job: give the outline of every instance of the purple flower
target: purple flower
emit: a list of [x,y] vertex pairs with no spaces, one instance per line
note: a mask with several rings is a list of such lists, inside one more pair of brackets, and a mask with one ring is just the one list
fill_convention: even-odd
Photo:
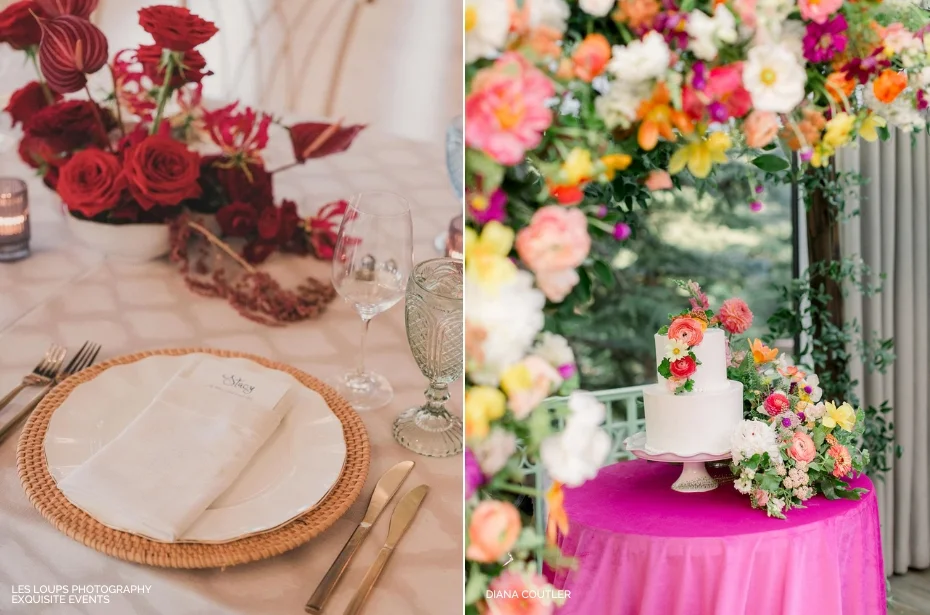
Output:
[[799,412],[797,415],[800,421],[802,421],[802,422],[806,420],[806,416],[803,412]]
[[918,90],[916,95],[917,107],[920,111],[927,109],[928,105],[928,101],[925,92],[922,90]]
[[571,378],[575,373],[576,369],[575,365],[570,363],[566,363],[558,367],[558,371],[563,380],[567,380]]
[[725,122],[729,116],[727,109],[722,102],[716,101],[711,103],[706,107],[710,118],[714,121],[719,122]]
[[859,83],[864,84],[869,80],[871,76],[890,66],[890,61],[883,54],[884,48],[880,46],[873,51],[871,55],[864,59],[854,58],[841,67],[841,71],[845,73],[848,77],[857,79]]
[[764,187],[760,184],[755,187],[755,190],[756,194],[760,194],[764,191]]
[[793,394],[796,392],[797,388],[797,384],[796,382],[792,382],[789,386],[789,394]]
[[505,207],[508,199],[506,193],[502,190],[498,189],[489,197],[479,193],[471,194],[468,199],[468,213],[475,222],[482,225],[492,221],[502,222],[506,217]]
[[755,200],[750,203],[750,207],[751,211],[758,213],[759,212],[763,209],[763,204],[760,200]]
[[788,417],[786,417],[782,419],[782,425],[787,428],[791,427],[792,420]]
[[806,162],[810,162],[813,156],[813,150],[810,148],[804,148],[800,153],[800,157],[801,161]]
[[806,385],[804,388],[804,391],[808,394],[812,393],[813,389],[810,385]]
[[696,62],[693,67],[692,85],[696,90],[701,91],[705,89],[707,84],[706,77],[706,68],[703,62]]
[[606,205],[602,204],[598,206],[598,208],[596,214],[595,214],[597,218],[602,219],[607,216],[608,210],[608,209]]
[[621,222],[615,226],[613,230],[613,234],[614,238],[620,241],[624,241],[630,237],[632,233],[631,227],[627,223]]
[[838,14],[829,20],[821,24],[814,22],[808,23],[806,35],[803,40],[804,56],[810,61],[814,63],[828,62],[837,54],[841,54],[845,51],[847,44],[847,38],[844,34],[848,27],[845,18],[842,14]]
[[466,448],[464,453],[465,463],[465,499],[471,498],[475,491],[484,484],[485,478],[476,457],[470,449]]

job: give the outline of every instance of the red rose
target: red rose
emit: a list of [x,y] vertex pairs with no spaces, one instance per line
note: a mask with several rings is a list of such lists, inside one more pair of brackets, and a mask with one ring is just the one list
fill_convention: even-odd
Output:
[[273,242],[253,241],[246,245],[243,251],[243,256],[249,263],[258,264],[264,261],[276,251],[277,247]]
[[220,186],[229,202],[240,201],[252,204],[257,210],[261,210],[272,205],[274,200],[273,193],[272,176],[263,165],[252,163],[247,164],[248,174],[240,166],[220,166],[216,163],[222,163],[227,160],[221,156],[210,156],[203,159],[203,176],[205,180],[213,180]]
[[48,187],[54,190],[57,184],[60,167],[68,160],[55,148],[51,147],[46,140],[27,134],[20,140],[18,152],[21,159],[29,166],[40,171],[44,182]]
[[687,379],[696,372],[696,364],[693,358],[686,356],[670,363],[670,370],[673,377],[679,379]]
[[345,127],[323,123],[310,122],[292,125],[289,130],[295,157],[298,161],[302,162],[308,159],[325,157],[329,155],[346,151],[360,132],[364,129],[366,125],[357,125]]
[[206,42],[215,35],[218,30],[213,23],[193,14],[186,8],[170,6],[151,6],[139,10],[139,23],[145,31],[152,35],[157,45],[178,52],[186,52]]
[[[96,104],[90,101],[68,100],[49,106],[34,113],[23,128],[27,134],[46,140],[48,144],[59,151],[70,151],[91,145],[104,146],[109,139],[101,130],[94,108]],[[108,131],[115,125],[114,119],[108,111],[96,106]]]
[[75,154],[61,169],[57,187],[57,192],[70,211],[76,211],[88,218],[92,218],[116,206],[126,187],[126,181],[123,175],[120,162],[116,156],[100,149],[86,149]]
[[64,15],[50,19],[45,19],[39,22],[42,32],[39,48],[39,58],[41,71],[49,86],[57,92],[66,93],[76,92],[84,88],[87,82],[86,75],[95,73],[106,64],[108,56],[108,42],[102,31],[85,19],[71,15]]
[[63,15],[73,15],[85,19],[89,19],[91,14],[97,7],[99,0],[35,0],[50,17],[57,17]]
[[144,210],[151,210],[155,205],[168,206],[177,205],[185,200],[199,197],[202,193],[198,181],[200,174],[200,158],[198,154],[188,150],[184,144],[163,135],[152,135],[127,149],[124,155],[124,171],[127,177],[130,192]]
[[41,29],[39,23],[33,13],[39,17],[44,17],[45,13],[37,3],[31,0],[24,0],[10,4],[0,13],[0,43],[8,43],[13,49],[22,50],[38,45],[41,39]]
[[239,202],[233,202],[221,208],[216,214],[216,218],[224,236],[235,237],[245,237],[251,234],[255,229],[258,218],[258,214],[255,208],[247,203]]
[[[35,113],[49,106],[49,104],[42,87],[37,81],[32,81],[13,93],[5,109],[4,110],[12,117],[12,125],[16,125],[20,123],[24,125]],[[61,95],[53,92],[53,96],[56,102],[61,99]]]
[[[206,61],[199,51],[192,50],[184,52],[180,67],[173,70],[170,84],[172,88],[177,89],[188,83],[199,83],[210,71],[205,71]],[[142,66],[144,73],[155,85],[160,86],[164,81],[165,69],[162,61],[163,49],[156,45],[140,45],[136,53],[137,60]]]
[[273,206],[264,208],[260,213],[257,226],[259,238],[266,241],[271,241],[277,239],[280,230],[281,214],[280,210]]

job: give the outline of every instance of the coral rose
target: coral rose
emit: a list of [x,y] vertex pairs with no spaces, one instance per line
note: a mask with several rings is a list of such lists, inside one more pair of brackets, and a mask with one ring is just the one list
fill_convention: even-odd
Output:
[[567,269],[553,272],[547,271],[539,272],[536,277],[536,284],[550,302],[557,303],[563,301],[578,283],[580,281],[580,277],[575,269]]
[[891,69],[884,69],[875,80],[872,85],[873,92],[877,99],[882,102],[888,104],[892,103],[897,97],[907,86],[907,76]]
[[689,356],[685,356],[670,363],[670,370],[673,377],[677,379],[687,379],[695,373],[697,367],[694,359]]
[[764,408],[766,412],[770,417],[774,417],[790,409],[790,401],[784,393],[779,391],[775,391],[768,396],[764,401]]
[[218,31],[217,27],[211,22],[191,13],[187,8],[160,5],[139,9],[139,23],[145,31],[151,34],[157,45],[178,52],[187,52],[211,39]]
[[70,211],[76,211],[89,219],[115,207],[118,203],[127,185],[119,161],[115,155],[98,149],[87,149],[76,153],[61,169],[57,185],[57,192]]
[[753,315],[747,304],[742,300],[738,298],[732,298],[724,301],[718,314],[718,318],[725,329],[732,334],[742,334],[750,328],[753,319]]
[[832,473],[834,477],[842,478],[851,472],[852,468],[850,455],[848,449],[844,446],[837,443],[832,445],[827,451],[827,455],[834,459],[835,463]]
[[[33,81],[12,93],[5,110],[11,117],[13,126],[20,124],[25,125],[34,114],[50,105],[41,85],[37,81]],[[61,95],[53,92],[53,98],[56,102],[61,99]]]
[[489,500],[480,503],[473,512],[468,530],[469,544],[466,553],[466,558],[472,561],[483,563],[492,563],[497,561],[512,548],[518,537],[522,526],[519,511],[509,502]]
[[527,227],[520,230],[516,237],[515,246],[520,258],[527,267],[534,272],[546,271],[551,272],[578,268],[590,252],[591,241],[587,228],[587,219],[584,213],[577,209],[568,209],[554,205],[550,205],[537,210]]
[[647,189],[651,191],[659,191],[673,188],[673,186],[670,174],[666,171],[658,170],[652,170],[648,175],[644,183]]
[[772,142],[776,136],[779,128],[776,114],[769,112],[756,110],[749,114],[743,124],[743,132],[746,138],[747,145],[752,148],[761,148]]
[[143,209],[148,210],[156,206],[175,206],[185,200],[199,197],[202,192],[198,181],[200,174],[200,156],[196,153],[189,151],[184,144],[167,136],[153,135],[128,148],[124,156],[124,171],[129,182],[129,190]]
[[465,102],[465,141],[467,146],[483,151],[498,163],[505,165],[515,165],[522,160],[526,151],[540,145],[542,134],[552,124],[553,114],[547,103],[555,95],[555,88],[551,80],[518,52],[506,52],[493,65],[478,72],[472,82],[472,90]]
[[796,461],[810,463],[816,455],[816,448],[812,439],[809,435],[800,431],[798,431],[793,434],[791,443],[787,452]]
[[41,39],[41,29],[39,23],[33,13],[38,17],[44,17],[45,13],[37,3],[31,0],[23,0],[12,3],[0,12],[0,43],[7,43],[15,50],[23,50],[38,45]]
[[701,343],[703,339],[703,330],[704,328],[699,320],[687,317],[680,317],[673,320],[669,328],[667,335],[669,339],[676,339],[692,347]]
[[603,73],[611,57],[611,47],[606,37],[598,33],[588,35],[576,49],[572,56],[573,68],[574,75],[580,80],[590,83],[596,77]]

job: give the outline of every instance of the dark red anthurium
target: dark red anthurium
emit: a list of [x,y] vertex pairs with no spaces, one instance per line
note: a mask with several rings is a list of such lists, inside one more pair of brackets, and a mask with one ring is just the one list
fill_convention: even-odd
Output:
[[81,90],[87,83],[86,75],[94,73],[106,64],[108,56],[108,46],[106,37],[98,28],[85,19],[71,15],[64,15],[59,17],[39,20],[42,31],[42,37],[39,47],[39,58],[42,73],[52,90],[62,93],[69,93]]

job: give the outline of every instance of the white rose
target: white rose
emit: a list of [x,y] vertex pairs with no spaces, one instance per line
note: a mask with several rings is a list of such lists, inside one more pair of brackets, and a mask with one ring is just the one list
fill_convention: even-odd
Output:
[[615,0],[580,0],[579,4],[581,9],[588,14],[598,17],[606,16],[615,5]]
[[651,31],[641,40],[632,42],[625,46],[614,46],[612,58],[608,66],[608,70],[618,81],[622,81],[628,84],[638,84],[648,80],[655,79],[664,74],[668,69],[671,57],[670,51],[664,38],[661,34],[655,31]]
[[610,436],[601,428],[582,421],[577,421],[570,418],[567,422],[563,431],[547,438],[542,443],[540,449],[540,458],[546,470],[552,478],[568,486],[577,486],[595,477],[606,460],[611,448]]

